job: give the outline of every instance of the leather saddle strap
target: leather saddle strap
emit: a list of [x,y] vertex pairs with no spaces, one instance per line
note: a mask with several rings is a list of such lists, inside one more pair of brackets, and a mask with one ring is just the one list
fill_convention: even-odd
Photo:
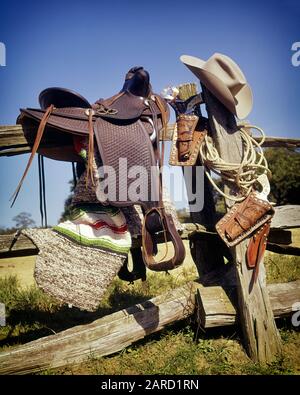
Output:
[[46,110],[40,122],[36,136],[33,147],[32,148],[31,154],[24,172],[22,177],[15,191],[10,199],[11,200],[13,199],[11,206],[11,208],[14,204],[16,200],[24,180],[28,172],[33,160],[36,153],[39,147],[45,128],[45,127],[52,112],[55,106],[51,105],[46,109]]
[[[159,206],[163,208],[162,187],[162,169],[164,161],[164,156],[165,144],[164,142],[166,133],[167,125],[167,113],[162,102],[162,100],[158,95],[154,95],[155,101],[161,113],[162,123],[163,136],[162,137],[161,150],[159,150],[159,133],[158,126],[156,125],[156,129],[157,146],[159,155],[159,176],[160,180],[159,185]],[[157,125],[158,123],[156,114],[155,119],[156,123]],[[155,113],[153,110],[153,114],[155,114]]]
[[93,186],[95,185],[94,178],[93,166],[94,152],[94,137],[93,116],[93,110],[89,108],[89,116],[88,123],[89,133],[88,154],[87,172],[86,179],[86,187],[88,184],[88,180],[90,176],[90,178]]

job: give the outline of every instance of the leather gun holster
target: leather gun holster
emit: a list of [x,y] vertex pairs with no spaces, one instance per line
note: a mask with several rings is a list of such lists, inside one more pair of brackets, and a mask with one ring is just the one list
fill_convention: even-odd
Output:
[[178,161],[185,161],[189,159],[191,154],[191,144],[193,140],[193,134],[197,124],[199,118],[197,116],[179,115],[177,122],[177,132],[178,154]]
[[227,246],[232,247],[239,243],[267,222],[270,221],[274,214],[274,210],[270,203],[257,197],[252,191],[241,203],[235,203],[225,216],[216,224],[216,230]]
[[198,156],[200,145],[203,141],[206,134],[207,133],[205,129],[200,131],[195,129],[198,127],[199,117],[195,115],[180,114],[177,118],[177,131],[174,131],[173,137],[170,157],[169,164],[175,166],[193,166],[196,162]]

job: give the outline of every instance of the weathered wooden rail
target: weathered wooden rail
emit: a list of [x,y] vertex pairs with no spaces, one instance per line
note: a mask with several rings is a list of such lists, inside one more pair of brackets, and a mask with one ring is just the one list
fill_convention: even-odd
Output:
[[[284,206],[276,207],[274,219],[268,240],[267,249],[274,252],[300,256],[300,246],[294,244],[290,228],[296,227],[300,227],[300,206],[292,205],[294,206]],[[0,235],[0,258],[13,257],[31,255],[36,255],[38,251],[35,245],[29,238],[24,235],[20,235],[15,241],[15,234],[7,234],[5,235]],[[220,249],[225,248],[220,240],[218,235],[216,232],[208,231],[203,225],[194,223],[187,223],[182,225],[183,229],[181,233],[181,238],[184,240],[191,240],[206,241],[213,240],[214,244],[219,242]],[[141,246],[141,236],[137,235],[132,239],[133,244],[132,248],[136,248]],[[158,237],[158,241],[164,242],[164,237],[161,235],[161,241]]]
[[[197,311],[199,325],[203,328],[234,325],[237,321],[236,307],[237,301],[233,298],[234,288],[225,290],[220,287],[204,287],[196,282],[190,282],[185,285],[142,303],[103,317],[89,324],[73,327],[53,335],[47,336],[0,353],[0,374],[27,374],[51,368],[57,368],[72,364],[77,364],[90,357],[99,357],[109,355],[121,350],[126,347],[152,333],[159,331],[168,325],[187,318],[195,312],[196,294],[199,305]],[[300,280],[286,284],[274,284],[268,286],[273,313],[276,318],[284,317],[292,313],[292,305],[298,301],[300,292]]]
[[[0,126],[0,156],[10,156],[24,154],[30,152],[34,141],[35,129],[28,127],[26,129],[20,125],[9,125],[7,126]],[[285,138],[279,137],[267,137],[263,145],[265,147],[277,147],[300,148],[300,139]],[[55,133],[51,138],[51,134],[47,134],[41,144],[41,148],[56,147]],[[172,139],[175,124],[170,124],[165,135],[165,140],[168,141]],[[66,140],[65,145],[67,146],[69,140]],[[60,138],[60,144],[64,144],[64,143]],[[261,138],[257,137],[258,141]]]

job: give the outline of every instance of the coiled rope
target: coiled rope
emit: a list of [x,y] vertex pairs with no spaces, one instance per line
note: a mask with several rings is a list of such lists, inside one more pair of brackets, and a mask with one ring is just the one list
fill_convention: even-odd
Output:
[[[271,174],[262,147],[265,140],[265,135],[262,129],[256,126],[247,124],[241,124],[239,127],[243,145],[243,157],[241,163],[233,163],[227,162],[221,158],[210,136],[206,136],[200,147],[200,156],[204,165],[206,175],[213,186],[219,193],[227,199],[237,202],[243,201],[249,194],[259,175],[264,174]],[[233,183],[239,188],[239,196],[228,195],[219,188],[209,171],[211,171],[220,176],[223,181]],[[247,130],[251,129],[255,129],[261,133],[261,139],[258,143]]]

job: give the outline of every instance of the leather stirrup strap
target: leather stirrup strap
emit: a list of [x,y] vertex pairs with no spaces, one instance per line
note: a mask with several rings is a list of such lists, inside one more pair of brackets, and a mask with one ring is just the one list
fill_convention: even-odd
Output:
[[[159,207],[163,207],[162,186],[162,169],[164,162],[164,161],[165,139],[167,127],[167,114],[161,99],[158,95],[155,95],[155,101],[161,113],[162,121],[162,127],[163,133],[162,138],[161,149],[159,153],[159,175],[160,179],[159,188]],[[157,146],[159,149],[159,138],[158,127],[157,130]]]
[[[142,229],[143,259],[146,266],[153,271],[165,271],[173,269],[179,266],[185,258],[185,248],[181,238],[177,231],[171,215],[166,214],[163,202],[162,189],[162,170],[164,159],[164,143],[167,124],[167,115],[163,104],[159,96],[155,96],[155,101],[161,113],[163,130],[161,149],[159,151],[159,136],[156,116],[154,116],[155,112],[152,109],[153,115],[153,120],[157,133],[157,140],[159,175],[159,202],[158,207],[150,208],[145,214]],[[154,241],[150,231],[147,225],[151,221],[151,217],[153,214],[159,216],[163,231],[166,245],[167,247],[167,239],[169,238],[173,245],[174,249],[174,253],[173,257],[167,260],[164,260],[168,251],[167,249],[164,257],[158,262],[155,261],[154,256]]]
[[24,180],[28,172],[33,160],[36,153],[39,147],[48,119],[52,112],[55,106],[51,105],[46,109],[46,110],[40,122],[36,136],[33,147],[32,148],[31,154],[24,172],[22,177],[15,191],[9,200],[13,200],[11,206],[11,208],[14,204],[16,200]]

